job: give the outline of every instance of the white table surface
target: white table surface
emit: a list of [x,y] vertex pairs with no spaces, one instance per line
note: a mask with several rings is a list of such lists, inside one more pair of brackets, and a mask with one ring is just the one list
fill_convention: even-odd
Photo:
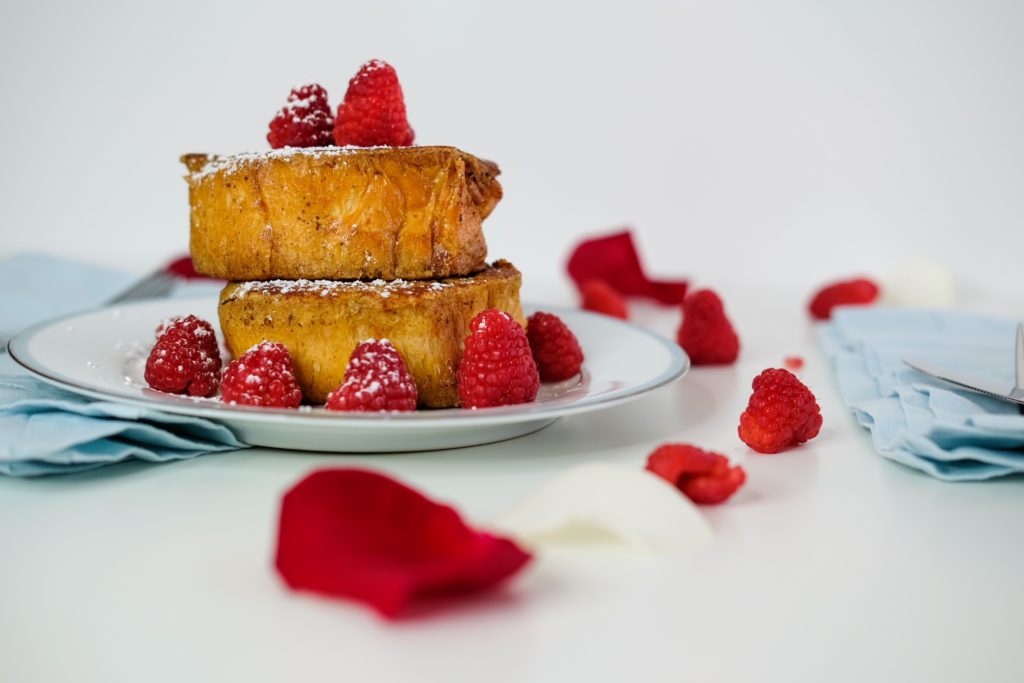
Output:
[[[564,419],[540,433],[509,442],[454,451],[386,456],[327,455],[255,449],[165,465],[125,464],[86,474],[32,480],[0,479],[0,681],[364,680],[525,681],[610,680],[840,680],[1019,681],[1024,670],[1017,649],[1024,630],[1024,478],[950,485],[879,458],[841,403],[803,310],[804,292],[722,288],[745,345],[735,367],[695,369],[679,383],[621,408]],[[741,458],[749,481],[731,502],[704,509],[717,535],[710,548],[672,559],[583,551],[546,554],[503,591],[426,617],[389,624],[361,606],[289,592],[271,567],[280,494],[313,468],[357,464],[384,470],[461,509],[471,521],[484,526],[538,484],[573,464],[594,460],[640,466],[653,446],[671,440],[691,442]],[[754,374],[792,354],[806,357],[803,377],[819,397],[824,418],[822,433],[806,446],[776,456],[753,455],[734,434]],[[677,313],[644,307],[637,314],[643,323],[669,333]]]

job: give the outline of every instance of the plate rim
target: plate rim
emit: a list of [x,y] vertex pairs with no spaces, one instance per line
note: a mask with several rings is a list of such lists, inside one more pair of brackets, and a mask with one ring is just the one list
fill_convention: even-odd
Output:
[[15,334],[7,343],[7,353],[16,364],[44,382],[75,394],[107,402],[158,412],[222,422],[277,423],[323,427],[327,425],[349,428],[377,429],[385,426],[389,429],[439,428],[443,426],[469,427],[550,419],[597,410],[628,402],[681,379],[693,367],[689,357],[679,345],[658,333],[627,321],[578,309],[559,306],[540,306],[530,302],[523,303],[524,312],[542,310],[557,314],[600,318],[602,322],[624,327],[647,336],[662,346],[669,353],[669,362],[665,369],[649,380],[630,388],[629,393],[545,408],[536,402],[491,408],[422,410],[406,413],[338,413],[319,408],[292,409],[216,404],[206,405],[204,398],[193,404],[162,402],[156,398],[120,396],[77,383],[72,379],[39,367],[26,348],[32,338],[44,330],[78,317],[116,309],[133,308],[161,301],[209,303],[212,297],[207,295],[162,299],[150,299],[118,304],[105,304],[52,317],[34,324]]

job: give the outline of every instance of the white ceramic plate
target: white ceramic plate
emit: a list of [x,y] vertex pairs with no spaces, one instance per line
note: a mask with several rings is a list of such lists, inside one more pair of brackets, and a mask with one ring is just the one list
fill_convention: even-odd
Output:
[[[216,298],[166,299],[125,304],[63,317],[35,325],[16,336],[9,344],[10,357],[43,380],[76,393],[103,400],[212,420],[226,425],[245,443],[278,448],[338,452],[399,452],[441,449],[489,443],[532,433],[566,415],[601,409],[627,401],[684,376],[690,362],[678,345],[644,329],[610,317],[575,310],[544,308],[559,315],[577,336],[585,354],[583,375],[559,384],[543,384],[536,403],[475,410],[452,409],[380,414],[339,413],[311,407],[289,410],[227,405],[215,399],[199,399],[170,395],[147,388],[143,376],[145,358],[154,341],[154,329],[164,318],[191,313],[211,321],[216,321]],[[537,309],[527,306],[527,313]]]

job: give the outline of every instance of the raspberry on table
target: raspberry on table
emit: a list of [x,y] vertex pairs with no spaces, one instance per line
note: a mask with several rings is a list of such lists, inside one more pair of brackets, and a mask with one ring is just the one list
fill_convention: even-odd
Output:
[[303,398],[297,381],[293,364],[287,348],[281,343],[263,341],[229,364],[224,373],[221,386],[222,400],[227,403],[265,407],[286,408],[298,407]]
[[350,81],[343,101],[338,109],[333,131],[334,139],[337,145],[372,146],[411,146],[414,140],[414,132],[408,122],[403,93],[396,72],[392,66],[381,60],[373,59],[364,64]]
[[540,383],[539,375],[525,331],[509,314],[495,309],[488,309],[477,315],[470,324],[471,333],[465,340],[464,352],[457,374],[459,400],[464,408],[481,408],[530,402],[536,398]]
[[711,289],[703,289],[687,295],[683,303],[683,319],[677,334],[677,342],[687,353],[694,365],[730,364],[736,361],[740,347],[739,339],[724,310],[724,306],[719,296]]
[[820,289],[815,295],[809,305],[809,311],[814,319],[825,320],[830,319],[833,308],[840,305],[864,305],[872,303],[879,297],[880,289],[877,284],[866,278],[858,278],[847,281],[833,283]]
[[581,305],[583,309],[627,320],[629,316],[625,299],[612,287],[602,280],[589,280],[580,287],[580,292],[582,300]]
[[350,356],[343,381],[340,386],[327,396],[326,409],[355,412],[415,411],[417,400],[417,387],[403,359],[389,339],[370,339],[360,343]]
[[754,450],[763,453],[776,453],[790,447],[804,443],[818,434],[822,423],[820,408],[813,393],[792,373],[784,369],[766,369],[752,381],[753,392],[746,409],[741,415],[738,430],[740,439]]
[[189,315],[164,321],[157,329],[157,340],[147,359],[144,377],[150,387],[165,392],[200,397],[211,397],[218,389],[221,361],[216,335],[210,323],[193,315]]
[[730,465],[728,458],[722,454],[703,450],[688,444],[664,444],[650,454],[647,461],[646,469],[661,477],[676,487],[693,502],[699,504],[716,504],[724,502],[744,484],[746,475],[742,467]]
[[326,90],[318,84],[310,83],[291,90],[286,103],[273,118],[270,124],[267,139],[272,148],[325,146],[333,144],[333,120]]
[[537,366],[541,382],[557,382],[571,378],[580,372],[584,356],[576,337],[560,318],[551,313],[537,312],[529,317],[526,332],[532,354]]

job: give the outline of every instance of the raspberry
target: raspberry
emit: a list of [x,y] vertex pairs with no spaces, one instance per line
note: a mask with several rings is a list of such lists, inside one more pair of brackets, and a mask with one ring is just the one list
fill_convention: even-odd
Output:
[[817,435],[822,424],[820,409],[812,392],[789,371],[782,369],[766,369],[752,381],[753,392],[746,409],[741,415],[738,431],[741,440],[756,451],[763,453],[775,453],[807,441]]
[[646,469],[661,477],[678,488],[692,501],[699,504],[717,504],[723,502],[742,486],[746,478],[745,471],[739,466],[731,466],[726,456],[718,453],[705,451],[689,444],[666,444],[659,447],[648,456]]
[[397,146],[411,146],[414,139],[414,133],[408,122],[402,90],[395,69],[384,61],[374,59],[364,64],[350,81],[343,103],[339,106],[333,132],[335,142],[339,145],[372,146],[382,145]]
[[223,401],[235,404],[282,408],[295,408],[302,402],[302,394],[297,382],[289,352],[283,344],[267,341],[263,341],[229,364],[224,374],[221,387]]
[[417,387],[404,361],[389,339],[369,339],[359,344],[351,354],[342,384],[328,395],[326,408],[331,410],[369,412],[386,411],[415,411],[417,400]]
[[840,305],[862,305],[869,304],[875,301],[879,294],[879,287],[871,280],[864,278],[860,278],[847,281],[834,283],[823,288],[816,293],[809,305],[809,310],[814,319],[825,320],[830,318],[833,308]]
[[470,324],[471,333],[465,341],[464,354],[457,373],[459,399],[464,408],[479,408],[523,403],[533,401],[539,389],[539,374],[531,353],[528,339],[522,327],[507,313],[494,309],[488,309],[477,315]]
[[210,323],[193,315],[164,319],[155,330],[158,341],[162,337],[168,336],[191,343],[197,343],[210,356],[216,358],[218,372],[220,368],[220,354],[216,335]]
[[582,299],[582,308],[591,311],[623,319],[628,319],[628,310],[624,298],[615,290],[603,280],[589,280],[580,287],[580,291]]
[[163,321],[157,330],[157,340],[147,360],[144,376],[150,387],[164,392],[205,397],[212,396],[217,390],[221,365],[221,360],[215,333],[210,323],[191,315]]
[[688,294],[683,303],[683,321],[677,333],[677,342],[687,353],[694,365],[730,364],[736,361],[739,353],[740,343],[732,325],[725,313],[723,303],[717,294],[708,288]]
[[555,382],[569,379],[579,373],[584,357],[577,339],[563,321],[553,314],[538,311],[528,318],[527,335],[532,354],[537,366],[541,381],[548,382]]
[[312,83],[293,89],[290,93],[285,104],[274,117],[270,123],[267,138],[272,148],[325,146],[331,144],[333,140],[332,131],[334,123],[325,89],[319,85]]

